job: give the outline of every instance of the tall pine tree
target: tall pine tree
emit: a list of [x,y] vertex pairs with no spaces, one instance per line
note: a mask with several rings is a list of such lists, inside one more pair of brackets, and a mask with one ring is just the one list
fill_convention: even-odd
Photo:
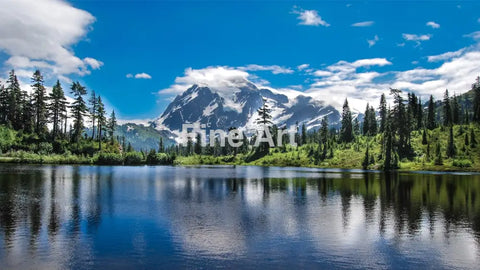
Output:
[[348,142],[346,143],[353,141],[354,137],[353,135],[352,116],[348,103],[349,102],[346,98],[343,106],[342,119],[341,123],[342,123],[340,134],[340,138],[342,142]]
[[427,118],[427,128],[431,130],[435,128],[436,126],[436,111],[434,99],[432,95],[430,95],[429,103],[428,107]]
[[39,135],[45,135],[48,130],[47,127],[48,114],[47,105],[46,98],[47,100],[46,94],[46,90],[44,86],[43,76],[39,70],[36,70],[31,78],[32,82],[33,96],[33,102],[35,117],[35,132]]
[[78,82],[74,82],[71,87],[71,93],[74,97],[74,101],[70,106],[73,119],[73,124],[72,137],[73,141],[78,142],[81,136],[84,129],[84,117],[88,110],[87,106],[83,98],[83,97],[87,92],[84,86],[83,86]]
[[52,125],[52,136],[54,139],[61,133],[62,129],[62,119],[66,118],[67,108],[67,101],[63,90],[61,85],[59,81],[57,80],[56,84],[53,86],[52,91],[49,95],[50,104],[48,106],[50,118]]

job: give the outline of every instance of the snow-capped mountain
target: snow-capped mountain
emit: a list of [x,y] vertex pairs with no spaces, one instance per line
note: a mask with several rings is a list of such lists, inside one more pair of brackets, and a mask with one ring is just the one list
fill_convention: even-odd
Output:
[[175,133],[180,132],[184,123],[195,123],[206,124],[209,129],[221,129],[226,130],[231,127],[243,128],[247,130],[255,129],[255,123],[258,116],[257,109],[262,106],[262,99],[265,99],[271,111],[273,123],[279,126],[285,125],[289,127],[305,123],[308,129],[319,128],[323,116],[328,116],[330,126],[337,126],[340,121],[340,113],[333,107],[302,92],[290,90],[286,91],[269,88],[259,88],[254,84],[248,81],[236,82],[227,88],[216,89],[207,85],[193,85],[173,100],[161,116],[151,124],[159,130],[169,130]]

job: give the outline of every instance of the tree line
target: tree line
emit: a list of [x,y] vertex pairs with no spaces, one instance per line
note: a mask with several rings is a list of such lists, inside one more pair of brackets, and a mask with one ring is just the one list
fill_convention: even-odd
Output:
[[[38,145],[42,143],[51,143],[54,152],[62,152],[59,148],[63,148],[70,143],[79,143],[83,140],[96,141],[101,152],[103,142],[109,141],[114,144],[114,133],[117,123],[114,110],[108,118],[101,96],[92,91],[88,102],[84,98],[87,93],[86,88],[77,81],[72,83],[69,90],[73,98],[73,102],[68,102],[61,84],[58,79],[48,94],[41,71],[36,70],[31,77],[31,94],[21,88],[14,70],[10,70],[5,86],[0,83],[0,124],[20,132],[24,137],[25,147],[33,143]],[[90,121],[92,129],[90,139],[85,131],[87,121]]]

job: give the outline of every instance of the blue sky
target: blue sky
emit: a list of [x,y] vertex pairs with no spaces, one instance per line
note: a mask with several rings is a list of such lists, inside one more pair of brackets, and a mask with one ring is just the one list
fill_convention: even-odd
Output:
[[110,1],[66,1],[54,0],[26,1],[1,0],[3,8],[0,12],[0,52],[1,78],[5,78],[8,70],[15,67],[25,85],[29,83],[28,76],[38,66],[45,74],[47,85],[59,78],[66,89],[70,80],[78,80],[101,95],[110,109],[114,108],[122,119],[145,119],[159,116],[172,98],[195,80],[228,80],[240,76],[263,86],[301,91],[339,105],[347,95],[359,109],[391,86],[416,92],[424,96],[431,94],[438,96],[447,88],[458,93],[464,92],[480,72],[480,31],[479,2],[444,1],[439,3],[432,1],[376,1],[372,2],[354,1],[303,2],[277,1]]

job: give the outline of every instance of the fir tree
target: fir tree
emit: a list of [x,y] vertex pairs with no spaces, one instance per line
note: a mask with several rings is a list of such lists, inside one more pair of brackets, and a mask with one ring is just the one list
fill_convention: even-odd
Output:
[[423,145],[427,145],[428,144],[427,135],[425,130],[423,130],[422,139],[422,143]]
[[353,122],[353,132],[355,136],[361,135],[360,134],[360,124],[358,120],[358,117],[356,117]]
[[92,90],[91,95],[88,101],[90,105],[90,109],[89,109],[92,125],[92,139],[96,138],[95,137],[95,131],[96,127],[95,123],[97,114],[98,101],[95,91]]
[[440,143],[437,143],[436,148],[436,152],[435,165],[443,165],[443,158],[441,152],[441,148]]
[[380,117],[380,132],[384,132],[387,118],[387,108],[385,94],[382,93],[380,101],[379,111]]
[[321,142],[326,143],[328,138],[328,117],[326,116],[325,115],[322,119],[321,123],[320,132],[320,136]]
[[50,118],[52,125],[52,135],[54,140],[62,130],[61,121],[66,116],[67,110],[67,101],[65,97],[64,92],[61,85],[59,81],[57,80],[56,84],[53,86],[52,91],[49,96],[50,103],[48,107]]
[[163,137],[160,137],[159,142],[159,147],[158,151],[159,153],[163,153],[165,150],[163,141]]
[[113,145],[114,139],[114,134],[117,124],[117,122],[115,112],[113,109],[107,124],[109,136],[111,140],[111,141]]
[[367,145],[364,158],[362,162],[362,165],[363,169],[367,169],[369,164],[370,164],[370,160],[369,149],[368,143]]
[[74,82],[71,87],[71,93],[74,97],[75,102],[70,106],[73,119],[73,124],[72,137],[73,141],[78,142],[82,134],[84,128],[84,124],[83,119],[88,109],[84,100],[83,99],[83,95],[87,94],[85,87],[78,82]]
[[97,133],[98,139],[99,149],[101,152],[102,148],[101,142],[102,140],[102,132],[104,128],[106,128],[107,123],[106,122],[105,110],[104,105],[100,96],[98,96],[97,101],[97,117],[96,115],[98,130],[98,135]]
[[435,128],[436,126],[436,122],[435,107],[435,103],[432,95],[430,95],[430,98],[428,107],[427,122],[427,128],[431,130]]
[[7,112],[7,124],[11,124],[12,127],[17,130],[21,129],[21,119],[22,109],[20,105],[22,103],[20,102],[21,96],[21,91],[19,83],[16,75],[15,74],[14,70],[10,70],[9,77],[7,81],[8,105]]
[[451,108],[449,95],[448,90],[448,88],[445,92],[444,96],[443,105],[443,116],[444,124],[445,126],[449,126],[453,123],[452,116],[452,110]]
[[447,150],[446,156],[450,158],[454,157],[456,153],[456,149],[454,141],[453,128],[454,127],[450,126],[449,135]]
[[353,134],[352,119],[352,115],[348,104],[348,100],[346,98],[343,106],[342,119],[342,124],[340,134],[340,138],[342,142],[348,142],[346,143],[353,141]]
[[470,135],[470,146],[473,148],[475,148],[477,143],[474,130],[472,127]]
[[8,109],[9,105],[8,100],[8,94],[7,90],[4,86],[0,84],[0,124],[5,124],[7,123],[8,115]]
[[474,93],[473,112],[473,119],[476,123],[480,123],[480,77],[477,77],[476,81],[472,86]]
[[194,147],[194,153],[198,155],[200,155],[202,151],[202,146],[201,137],[200,133],[197,133],[196,136],[196,141]]
[[[307,142],[307,133],[305,123],[303,123],[302,126],[301,140],[301,144],[306,144]],[[274,134],[277,132],[271,132]],[[275,140],[274,141],[275,143]]]
[[460,113],[461,109],[459,104],[458,101],[457,96],[454,94],[452,101],[452,120],[453,124],[459,124],[461,123],[460,118]]
[[40,135],[44,135],[47,131],[47,123],[48,115],[46,99],[46,90],[44,86],[43,76],[41,74],[39,70],[36,70],[33,75],[31,81],[32,79],[33,98],[33,102],[35,114],[35,132]]

